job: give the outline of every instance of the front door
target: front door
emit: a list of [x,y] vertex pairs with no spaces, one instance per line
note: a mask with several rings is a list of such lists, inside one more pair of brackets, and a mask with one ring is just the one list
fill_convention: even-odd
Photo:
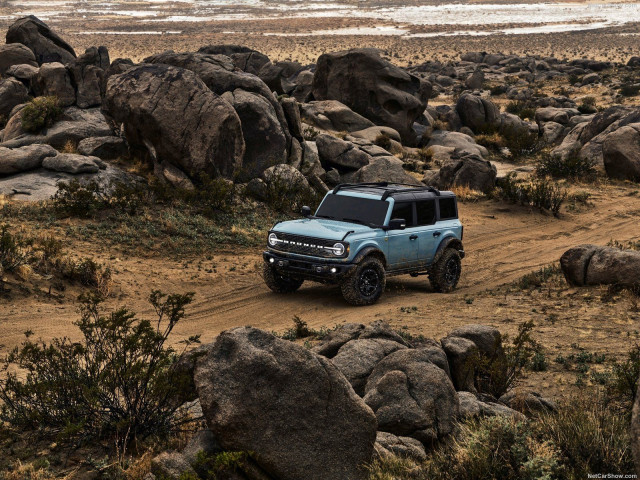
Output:
[[392,230],[388,231],[388,262],[391,270],[398,270],[408,268],[417,264],[419,260],[419,243],[418,238],[419,228],[415,226],[414,209],[414,204],[411,202],[404,203],[400,202],[395,204],[392,212],[391,219],[405,219],[407,228],[404,230]]

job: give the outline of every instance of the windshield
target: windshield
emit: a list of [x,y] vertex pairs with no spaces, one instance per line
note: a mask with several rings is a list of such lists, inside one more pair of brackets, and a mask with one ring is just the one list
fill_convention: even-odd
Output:
[[329,194],[324,200],[316,212],[316,217],[367,225],[383,225],[385,221],[389,205],[386,201],[363,198],[341,195]]

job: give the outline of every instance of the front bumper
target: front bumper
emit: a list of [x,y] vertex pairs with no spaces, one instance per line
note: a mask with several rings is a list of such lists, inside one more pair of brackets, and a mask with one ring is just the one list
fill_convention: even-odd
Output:
[[288,276],[325,283],[339,283],[341,279],[350,274],[358,265],[329,259],[301,259],[297,257],[291,257],[269,251],[263,253],[263,258],[266,263],[273,266],[277,271]]

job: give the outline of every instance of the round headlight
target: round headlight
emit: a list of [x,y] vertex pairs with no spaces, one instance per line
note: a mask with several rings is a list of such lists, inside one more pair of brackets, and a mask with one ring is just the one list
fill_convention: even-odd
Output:
[[345,252],[345,245],[341,243],[337,243],[333,245],[334,253],[337,256],[343,256]]
[[275,233],[271,233],[268,237],[268,244],[273,247],[277,245],[278,241],[277,235]]

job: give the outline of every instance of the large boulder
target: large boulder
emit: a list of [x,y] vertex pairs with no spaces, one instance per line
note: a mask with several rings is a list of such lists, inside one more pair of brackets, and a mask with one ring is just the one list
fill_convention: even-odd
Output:
[[435,147],[453,147],[458,154],[470,154],[484,157],[488,156],[488,151],[483,145],[478,145],[472,137],[463,133],[450,131],[436,130],[432,134],[425,148]]
[[39,168],[41,167],[44,159],[48,157],[53,157],[57,155],[57,151],[52,147],[48,145],[33,145],[14,149],[0,147],[0,175],[9,175]]
[[433,363],[434,356],[432,349],[407,349],[390,354],[377,364],[367,382],[364,400],[376,414],[379,429],[396,435],[413,437],[425,444],[431,444],[440,438],[452,432],[458,413],[459,406],[457,394],[449,377],[445,371]]
[[590,121],[577,124],[564,139],[561,144],[552,151],[552,156],[565,160],[573,155],[577,155],[581,158],[588,158],[593,159],[596,164],[604,168],[602,148],[602,144],[607,135],[622,126],[640,121],[640,110],[618,105],[597,113]]
[[43,160],[42,167],[48,170],[73,174],[88,173],[96,173],[100,170],[100,166],[102,163],[98,157],[88,157],[79,154],[61,153],[53,157],[48,157]]
[[241,70],[254,75],[258,75],[262,67],[266,64],[270,62],[269,57],[251,48],[243,46],[226,44],[220,45],[211,45],[200,48],[197,53],[216,55],[224,55],[230,57],[233,61],[235,66]]
[[405,143],[412,145],[416,143],[416,135],[413,129],[413,123],[425,110],[431,90],[430,84],[381,58],[377,50],[371,49],[355,49],[347,51],[323,54],[319,57],[315,74],[313,94],[316,100],[338,100],[356,112],[377,124],[389,126],[397,130]]
[[233,92],[227,92],[222,97],[231,104],[240,118],[244,141],[246,148],[239,179],[246,181],[259,176],[266,169],[274,165],[284,163],[287,158],[287,139],[272,104],[260,95],[238,89]]
[[240,120],[232,106],[214,93],[190,70],[163,65],[141,65],[109,79],[103,109],[116,123],[123,124],[127,140],[131,147],[146,148],[153,160],[166,161],[179,168],[194,179],[204,173],[212,177],[221,176],[231,178],[241,166],[245,147]]
[[568,124],[571,117],[581,114],[577,109],[571,108],[544,107],[536,110],[535,119],[538,123],[543,123],[551,121],[557,123],[564,125]]
[[607,175],[611,178],[640,182],[640,123],[635,123],[620,128],[612,132],[605,137],[602,146],[603,161]]
[[40,201],[52,199],[58,191],[60,182],[68,182],[72,180],[76,180],[83,184],[90,183],[95,183],[103,190],[109,192],[118,184],[133,186],[139,185],[141,179],[111,165],[106,165],[105,169],[95,173],[88,173],[76,175],[62,172],[56,172],[44,169],[39,169],[17,174],[4,178],[0,178],[0,195],[5,195],[21,201]]
[[385,182],[405,184],[420,185],[420,181],[413,177],[404,170],[403,166],[404,162],[398,158],[387,154],[386,156],[377,156],[370,159],[369,164],[352,173],[343,174],[343,180],[348,183],[360,183]]
[[475,133],[480,133],[484,131],[497,130],[500,126],[501,122],[499,109],[494,103],[489,100],[476,95],[466,93],[460,96],[456,105],[456,110],[461,120],[463,125],[469,128]]
[[504,352],[501,333],[494,327],[483,325],[469,324],[454,330],[440,341],[447,356],[453,382],[457,390],[476,392],[476,382],[483,380],[475,378],[478,361],[483,359],[492,363],[495,368],[506,368],[506,363],[502,361],[504,357]]
[[77,149],[80,154],[88,156],[94,156],[104,160],[114,160],[128,155],[128,149],[125,141],[121,137],[113,136],[107,136],[105,137],[93,137],[82,140],[78,143]]
[[76,107],[71,107],[64,110],[62,117],[51,127],[38,134],[30,134],[23,131],[21,126],[22,118],[22,111],[16,112],[7,125],[4,132],[3,142],[0,146],[11,148],[35,144],[47,144],[61,150],[69,143],[76,145],[82,140],[91,137],[101,137],[113,135],[112,129],[99,109],[91,109],[83,110]]
[[33,53],[29,48],[24,45],[17,43],[12,43],[10,44],[0,45],[0,75],[4,75],[9,68],[16,65],[29,65],[34,67],[38,66]]
[[370,156],[358,148],[355,144],[348,142],[327,134],[322,134],[317,136],[316,143],[320,159],[323,167],[327,169],[335,167],[341,170],[357,170],[369,164],[371,160]]
[[168,452],[163,452],[151,460],[151,473],[157,478],[165,480],[180,480],[190,475],[190,478],[197,478],[196,473],[182,453],[166,451]]
[[320,129],[341,132],[352,132],[362,130],[374,126],[373,122],[356,113],[344,104],[335,100],[326,100],[322,101],[314,101],[300,105],[301,114],[302,120]]
[[417,440],[410,437],[405,437],[397,436],[387,432],[378,432],[376,440],[377,445],[382,448],[383,452],[402,457],[412,459],[416,461],[425,461],[427,457],[424,446]]
[[379,339],[356,339],[349,342],[342,346],[335,357],[332,360],[333,364],[340,370],[351,384],[358,395],[364,395],[364,390],[369,376],[378,362],[388,355],[398,350],[407,348],[407,347],[391,340]]
[[9,120],[10,115],[13,109],[17,106],[24,103],[28,100],[28,91],[22,82],[13,78],[8,78],[0,80],[0,118],[5,121]]
[[52,63],[46,63],[42,65],[36,77],[33,87],[34,92],[39,96],[52,96],[57,98],[60,106],[65,107],[74,105],[76,102],[76,92],[72,82],[71,77],[66,67],[60,63],[56,62]]
[[290,135],[285,116],[280,104],[267,85],[257,76],[239,70],[230,58],[222,55],[211,55],[199,53],[183,53],[165,52],[144,59],[147,63],[171,65],[193,71],[216,95],[222,95],[226,92],[232,92],[238,89],[257,94],[262,96],[272,105],[287,139],[287,146],[290,140]]
[[570,249],[563,254],[560,260],[562,270],[568,283],[578,286],[607,284],[608,285],[637,286],[640,278],[640,252],[623,250],[616,248],[591,245],[581,245]]
[[29,16],[20,19],[13,23],[9,28],[6,35],[6,43],[9,44],[17,43],[22,44],[29,48],[33,53],[38,64],[53,62],[67,63],[73,61],[76,55],[72,47],[53,31],[43,22],[34,16]]
[[70,72],[77,90],[77,105],[81,108],[87,108],[101,105],[102,100],[105,72],[110,66],[109,54],[106,47],[102,46],[100,48],[92,47],[86,50],[84,54],[80,56],[70,64]]
[[329,478],[363,480],[368,477],[364,465],[371,461],[376,437],[376,418],[340,372],[329,360],[313,353],[302,346],[278,338],[261,330],[246,327],[223,332],[217,339],[211,352],[197,364],[195,380],[207,424],[223,448],[233,451],[251,451],[262,468],[271,475],[282,480],[315,479],[321,480]]
[[423,179],[423,183],[437,187],[440,189],[448,189],[452,187],[467,187],[471,189],[485,193],[490,193],[495,187],[497,175],[497,168],[488,161],[477,155],[468,154],[461,157],[452,159],[445,163],[439,171],[427,171]]
[[473,362],[478,354],[478,348],[472,341],[464,338],[454,337],[446,337],[441,340],[442,346],[447,355],[452,381],[457,391],[461,391],[476,392],[475,381],[475,369]]

